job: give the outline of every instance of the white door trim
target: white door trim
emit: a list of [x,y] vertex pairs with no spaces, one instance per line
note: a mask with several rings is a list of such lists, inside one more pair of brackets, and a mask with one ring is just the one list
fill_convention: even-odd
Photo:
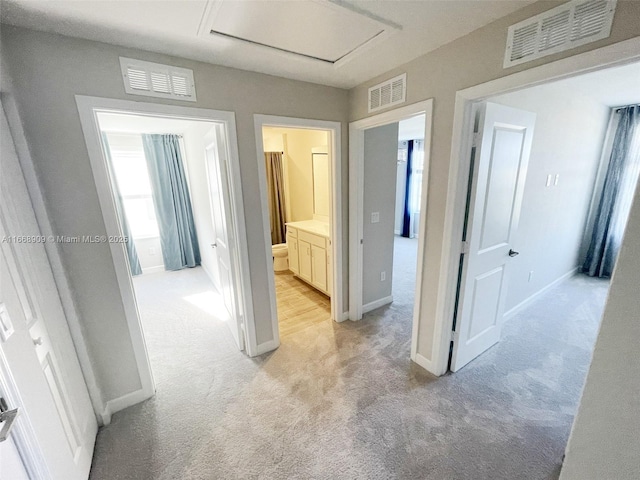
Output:
[[279,346],[279,333],[276,300],[275,281],[271,262],[268,260],[272,258],[270,231],[269,211],[266,187],[267,183],[264,156],[264,147],[262,130],[264,126],[288,128],[297,128],[329,131],[331,138],[330,142],[331,156],[331,211],[330,234],[332,244],[333,290],[331,300],[331,318],[338,322],[345,320],[343,290],[343,264],[342,251],[343,237],[342,224],[341,131],[341,122],[327,121],[270,115],[254,114],[254,121],[258,172],[263,224],[268,284],[274,342],[278,341],[272,348]]
[[622,42],[539,66],[459,91],[456,95],[452,135],[449,175],[445,212],[445,225],[443,233],[443,246],[438,283],[438,292],[433,321],[434,329],[431,359],[421,365],[436,376],[446,373],[448,366],[454,305],[458,273],[459,249],[464,217],[464,204],[467,192],[466,187],[473,132],[473,120],[472,109],[475,103],[485,100],[490,97],[590,72],[632,63],[640,61],[640,36]]
[[[224,125],[228,136],[226,144],[229,151],[227,166],[230,178],[231,201],[236,221],[234,234],[239,250],[241,278],[241,291],[235,293],[240,296],[245,314],[245,333],[247,337],[247,353],[253,356],[255,345],[255,329],[252,296],[249,282],[248,249],[246,237],[244,210],[239,168],[239,161],[234,113],[216,110],[94,97],[76,95],[76,101],[88,151],[107,235],[120,236],[120,228],[113,201],[109,178],[101,146],[97,116],[98,111],[106,111],[153,116],[174,117],[195,120],[204,120]],[[109,243],[110,248],[140,378],[141,388],[118,398],[110,400],[100,414],[105,424],[110,422],[111,414],[154,395],[155,387],[136,303],[134,291],[124,244],[120,243]]]
[[350,320],[360,320],[364,312],[363,307],[363,253],[362,244],[364,224],[364,138],[365,130],[397,122],[419,114],[425,114],[424,153],[424,162],[421,204],[421,216],[418,237],[417,267],[413,317],[411,359],[420,364],[420,359],[416,356],[420,313],[422,305],[421,297],[423,274],[424,251],[426,240],[426,219],[431,150],[433,98],[349,123],[349,215],[350,219],[349,244],[349,316]]
[[[53,242],[46,242],[44,246],[49,260],[58,292],[87,387],[98,422],[102,425],[102,419],[99,413],[105,409],[105,403],[89,355],[85,339],[82,330],[80,318],[57,244]],[[32,159],[17,109],[13,101],[5,101],[4,94],[0,93],[1,105],[5,112],[11,134],[22,170],[38,225],[43,236],[48,237],[53,236],[53,231],[44,199],[37,177]]]

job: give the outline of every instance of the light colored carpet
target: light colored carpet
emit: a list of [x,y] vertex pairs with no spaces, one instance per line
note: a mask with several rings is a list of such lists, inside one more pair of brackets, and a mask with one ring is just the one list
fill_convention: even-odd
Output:
[[[608,283],[580,276],[563,283],[505,325],[503,341],[456,374],[435,379],[410,362],[411,302],[398,301],[368,314],[361,322],[321,323],[284,337],[280,349],[252,360],[235,350],[226,326],[184,299],[207,284],[202,270],[196,269],[136,279],[136,287],[157,385],[156,397],[113,416],[113,423],[99,431],[91,480],[142,479],[499,479],[556,479],[588,366]],[[160,286],[170,287],[171,293],[161,291]]]

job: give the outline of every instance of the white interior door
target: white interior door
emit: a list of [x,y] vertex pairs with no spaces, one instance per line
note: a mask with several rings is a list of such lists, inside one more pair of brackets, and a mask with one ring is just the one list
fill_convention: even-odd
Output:
[[214,250],[217,259],[221,293],[226,312],[228,325],[239,348],[244,350],[244,340],[242,328],[242,314],[237,294],[238,282],[238,267],[236,257],[236,248],[233,237],[233,229],[228,178],[226,166],[227,156],[222,127],[215,126],[205,137],[205,156],[210,190],[212,211],[215,234],[215,241],[211,246]]
[[10,408],[19,407],[24,411],[32,426],[44,459],[52,478],[84,479],[88,477],[97,429],[97,423],[71,337],[43,242],[52,240],[41,236],[4,113],[0,120],[1,141],[0,212],[0,308],[0,349],[20,396],[20,405],[9,405]]
[[473,173],[467,222],[466,252],[464,256],[457,317],[456,322],[451,370],[456,371],[500,340],[510,258],[518,254],[516,245],[512,244],[513,234],[517,231],[536,114],[496,104],[487,103],[480,117],[478,140],[472,165]]
[[0,479],[15,480],[30,480],[29,475],[20,455],[20,453],[11,435],[8,439],[0,443]]

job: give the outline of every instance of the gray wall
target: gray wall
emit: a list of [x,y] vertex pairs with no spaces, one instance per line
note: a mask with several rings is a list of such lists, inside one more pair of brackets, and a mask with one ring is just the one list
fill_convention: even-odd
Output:
[[638,290],[640,261],[640,189],[636,189],[636,194],[617,264],[612,280],[609,295],[582,398],[569,442],[560,480],[602,479],[633,480],[638,478],[640,467],[640,377],[640,355],[639,351],[640,339],[640,296]]
[[[536,113],[536,122],[519,224],[512,247],[521,253],[510,262],[509,283],[506,301],[506,312],[514,308],[533,295],[582,264],[585,252],[584,233],[611,109],[585,95],[563,86],[549,84],[490,99],[494,102]],[[547,187],[546,183],[548,174],[559,175],[558,185]],[[529,282],[529,274],[532,270],[533,274]]]
[[143,273],[147,273],[146,270],[153,268],[164,268],[160,239],[159,235],[158,237],[147,237],[134,239],[134,243],[139,260]]
[[[398,141],[398,123],[365,130],[364,135],[364,199],[363,210],[364,214],[363,245],[363,305],[391,296],[392,290],[393,252],[395,215],[395,199]],[[380,223],[371,223],[371,212],[380,212]],[[386,271],[386,281],[380,281],[382,271]]]
[[[74,96],[86,95],[234,111],[236,115],[240,162],[247,226],[249,258],[258,343],[271,340],[271,320],[268,305],[267,275],[273,270],[267,267],[258,183],[253,115],[257,113],[345,122],[348,115],[348,93],[344,90],[196,62],[163,55],[2,25],[2,93],[17,105],[55,233],[67,235],[101,235],[105,230]],[[104,402],[140,389],[140,384],[108,244],[82,245],[60,245],[62,256],[82,319],[84,333]],[[120,70],[119,55],[193,69],[197,91],[198,102],[183,102],[125,95]],[[347,159],[347,125],[343,122],[342,158]],[[346,160],[343,165],[343,194],[347,191],[348,170]],[[344,202],[343,211],[346,232],[348,202]],[[347,242],[344,238],[344,252],[346,256]]]
[[503,59],[509,26],[565,2],[537,2],[437,49],[408,63],[374,78],[350,90],[350,121],[367,118],[367,88],[401,73],[407,73],[406,105],[432,98],[434,99],[434,111],[432,133],[431,160],[429,171],[427,213],[423,218],[426,222],[426,244],[423,268],[425,272],[422,285],[422,309],[420,317],[417,351],[428,360],[432,360],[434,330],[441,269],[441,261],[444,249],[443,241],[444,221],[449,174],[453,120],[456,91],[486,82],[562,58],[568,57],[640,35],[640,2],[619,0],[617,6],[610,37],[596,42],[507,69],[503,69]]

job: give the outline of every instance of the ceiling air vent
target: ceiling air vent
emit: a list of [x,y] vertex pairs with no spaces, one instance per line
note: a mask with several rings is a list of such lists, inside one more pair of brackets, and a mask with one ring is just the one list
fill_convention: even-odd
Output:
[[125,91],[130,94],[191,101],[196,101],[195,87],[192,70],[127,58],[120,57],[121,68],[124,81]]
[[369,88],[368,95],[368,112],[371,113],[397,104],[404,103],[406,99],[406,74],[402,74],[389,80]]
[[574,0],[565,4],[509,27],[504,64],[504,69],[509,67],[583,45],[594,41],[609,37],[617,0]]

